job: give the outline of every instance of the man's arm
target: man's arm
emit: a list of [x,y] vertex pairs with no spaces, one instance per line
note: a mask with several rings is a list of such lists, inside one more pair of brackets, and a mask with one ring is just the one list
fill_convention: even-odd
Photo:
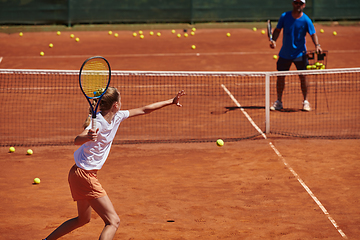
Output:
[[322,49],[319,43],[319,41],[316,33],[312,35],[311,36],[312,40],[315,45],[315,48],[317,53],[321,53],[322,51]]
[[278,38],[280,34],[281,30],[282,29],[275,28],[273,32],[273,39],[274,40],[270,41],[270,47],[274,49],[276,48],[276,41]]

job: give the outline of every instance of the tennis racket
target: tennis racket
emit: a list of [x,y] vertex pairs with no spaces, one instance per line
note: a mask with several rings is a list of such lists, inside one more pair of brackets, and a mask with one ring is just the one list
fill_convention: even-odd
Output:
[[[111,69],[109,64],[107,60],[100,56],[95,56],[85,60],[80,69],[79,79],[79,83],[80,87],[88,102],[90,106],[92,118],[92,129],[96,132],[96,115],[97,109],[101,100],[109,85],[111,77]],[[97,100],[96,106],[93,107],[92,100]]]
[[269,40],[272,41],[273,40],[272,29],[271,22],[269,19],[267,22],[267,31]]

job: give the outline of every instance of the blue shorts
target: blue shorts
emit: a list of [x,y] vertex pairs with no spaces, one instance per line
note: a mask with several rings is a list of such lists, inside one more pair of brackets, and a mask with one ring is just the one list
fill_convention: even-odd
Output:
[[280,71],[288,71],[290,68],[292,63],[294,63],[298,71],[299,70],[306,70],[306,66],[308,65],[308,60],[306,56],[306,55],[293,59],[285,59],[281,57],[280,56],[277,62],[277,70]]

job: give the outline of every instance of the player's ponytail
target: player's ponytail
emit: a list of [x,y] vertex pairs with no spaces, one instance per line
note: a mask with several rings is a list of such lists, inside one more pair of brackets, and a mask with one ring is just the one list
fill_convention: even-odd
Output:
[[[112,107],[114,103],[119,101],[120,95],[119,91],[115,88],[110,86],[102,97],[99,106],[99,110],[102,111],[109,111]],[[85,121],[83,125],[84,130],[85,129],[90,125],[91,119],[91,108],[89,108],[89,114]],[[94,99],[92,104],[93,106],[93,108],[95,108],[97,101],[97,99]]]

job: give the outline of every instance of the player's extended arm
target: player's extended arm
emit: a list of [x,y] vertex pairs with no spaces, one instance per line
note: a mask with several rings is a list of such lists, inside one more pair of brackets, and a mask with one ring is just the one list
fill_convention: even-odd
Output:
[[278,38],[280,34],[281,30],[282,29],[275,28],[273,32],[273,34],[272,39],[273,39],[270,43],[270,47],[274,49],[275,47],[276,49],[276,41]]
[[319,43],[318,37],[316,33],[312,35],[311,36],[312,40],[315,45],[315,48],[317,53],[321,53],[322,51],[322,49]]
[[139,115],[141,115],[150,113],[154,111],[170,105],[175,104],[180,107],[182,106],[179,102],[180,97],[186,94],[184,90],[181,91],[179,91],[179,92],[174,98],[167,100],[147,105],[143,107],[138,108],[129,110],[129,117],[141,116]]

